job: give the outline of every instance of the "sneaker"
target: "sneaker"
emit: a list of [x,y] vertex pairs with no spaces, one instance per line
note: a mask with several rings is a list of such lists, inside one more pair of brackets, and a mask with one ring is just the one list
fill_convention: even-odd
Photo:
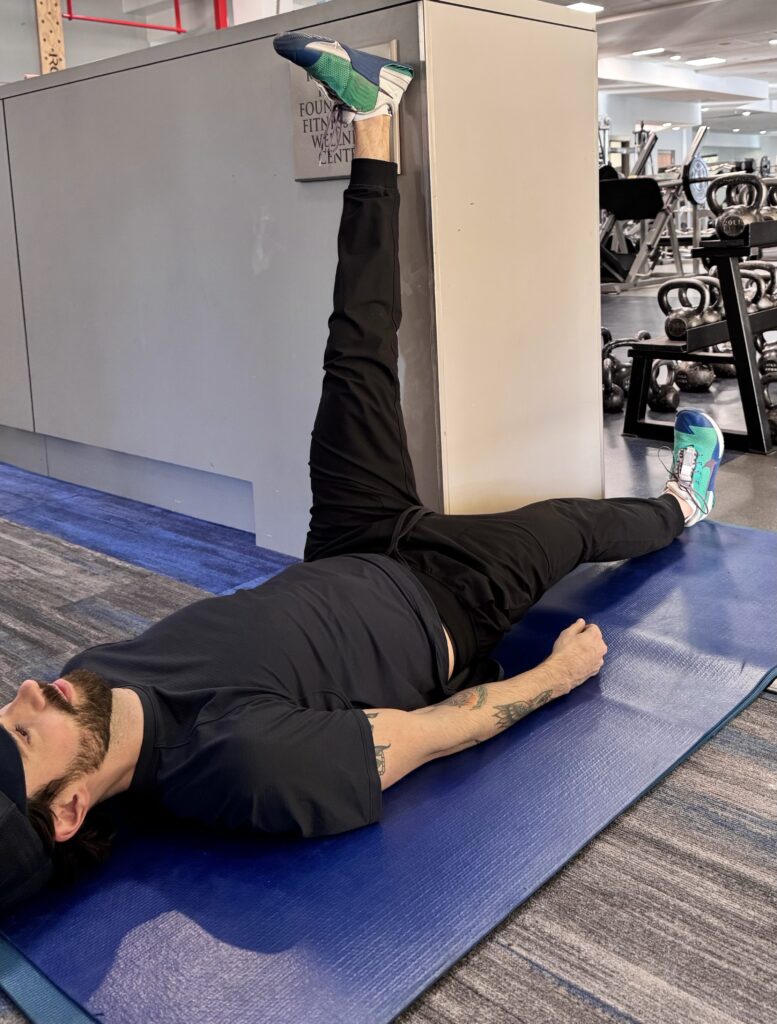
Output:
[[698,410],[687,409],[678,413],[675,423],[673,460],[669,479],[665,491],[681,498],[693,506],[694,510],[685,520],[686,527],[694,525],[707,517],[713,509],[715,501],[714,486],[717,472],[724,450],[724,439],[716,422],[708,415]]
[[344,108],[346,115],[343,119],[345,123],[381,113],[394,114],[414,73],[411,68],[367,52],[354,49],[326,37],[290,32],[276,36],[273,41],[276,52],[304,69],[315,82],[322,93]]

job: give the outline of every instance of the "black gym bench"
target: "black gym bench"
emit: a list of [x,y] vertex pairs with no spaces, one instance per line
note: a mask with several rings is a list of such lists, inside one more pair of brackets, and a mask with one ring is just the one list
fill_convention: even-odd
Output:
[[[625,415],[624,435],[657,440],[672,444],[673,424],[645,420],[653,363],[659,359],[690,360],[701,363],[735,363],[747,431],[723,431],[725,443],[730,450],[769,454],[777,451],[771,439],[753,339],[753,335],[777,329],[777,307],[752,313],[748,311],[739,269],[739,260],[749,257],[751,250],[777,246],[777,221],[749,224],[742,239],[737,241],[708,240],[692,252],[692,256],[703,260],[708,267],[717,266],[725,319],[719,322],[690,329],[685,340],[655,339],[633,343],[629,352],[633,360]],[[732,352],[730,356],[705,351],[713,345],[731,341]]]

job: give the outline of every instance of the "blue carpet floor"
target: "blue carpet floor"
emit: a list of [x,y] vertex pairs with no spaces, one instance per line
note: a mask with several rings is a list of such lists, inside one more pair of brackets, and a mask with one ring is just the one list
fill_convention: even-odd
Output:
[[298,559],[256,546],[254,534],[190,517],[154,506],[33,473],[4,463],[0,463],[0,517],[44,532],[217,594],[229,593],[240,587],[257,586]]

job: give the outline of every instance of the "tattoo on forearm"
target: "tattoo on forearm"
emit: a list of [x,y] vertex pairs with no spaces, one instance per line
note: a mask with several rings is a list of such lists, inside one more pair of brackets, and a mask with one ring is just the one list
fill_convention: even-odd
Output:
[[375,753],[378,772],[379,776],[385,774],[386,767],[384,751],[390,748],[390,744],[381,746],[379,745],[375,747]]
[[[386,769],[385,758],[385,751],[390,748],[391,744],[384,745],[375,745],[375,752],[376,762],[379,776],[385,774]],[[374,727],[371,720],[377,717],[380,712],[364,712],[370,723],[370,727],[374,732]]]
[[487,696],[487,691],[485,685],[478,685],[477,687],[457,692],[450,697],[440,703],[449,705],[455,707],[460,707],[472,710],[476,710],[482,707],[486,700]]
[[496,706],[494,710],[499,728],[506,728],[516,723],[532,711],[552,700],[552,690],[546,690],[530,701],[518,701],[503,705]]

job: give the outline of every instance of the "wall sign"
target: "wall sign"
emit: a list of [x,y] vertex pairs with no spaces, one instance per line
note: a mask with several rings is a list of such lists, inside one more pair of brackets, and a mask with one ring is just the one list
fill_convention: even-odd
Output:
[[[315,83],[302,68],[289,63],[291,101],[292,105],[295,180],[304,181],[344,178],[349,178],[354,145],[354,128],[353,123],[343,129],[341,144],[329,154],[326,150],[326,131],[333,102],[322,95]],[[359,48],[368,52],[397,62],[397,39],[383,43]],[[391,153],[401,172],[399,149],[399,114],[392,119],[391,134]]]

